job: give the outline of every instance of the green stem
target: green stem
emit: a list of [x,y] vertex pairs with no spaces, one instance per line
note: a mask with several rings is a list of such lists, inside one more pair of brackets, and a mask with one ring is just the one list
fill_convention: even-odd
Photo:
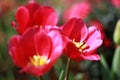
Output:
[[40,80],[43,80],[43,77],[40,77]]
[[68,80],[69,73],[70,63],[70,58],[68,58],[66,68],[64,80]]

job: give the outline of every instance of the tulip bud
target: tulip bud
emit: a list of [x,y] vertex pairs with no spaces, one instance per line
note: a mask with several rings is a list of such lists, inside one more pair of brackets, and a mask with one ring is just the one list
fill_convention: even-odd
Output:
[[113,38],[115,43],[119,45],[120,45],[120,21],[119,19],[116,25],[116,27],[114,31],[114,35]]

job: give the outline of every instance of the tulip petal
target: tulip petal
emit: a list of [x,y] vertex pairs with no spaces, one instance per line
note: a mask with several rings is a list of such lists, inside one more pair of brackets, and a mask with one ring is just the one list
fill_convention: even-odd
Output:
[[71,42],[67,43],[67,44],[65,48],[65,54],[69,56],[71,59],[76,60],[76,59],[79,60],[79,58],[78,58],[81,54],[76,46]]
[[50,38],[43,29],[40,29],[37,34],[36,34],[34,39],[35,41],[35,45],[37,53],[41,55],[41,56],[45,56],[48,57],[50,52],[51,52],[51,46],[52,48],[51,44],[52,46],[51,41],[51,39]]
[[[48,6],[44,6],[46,7],[43,7],[43,10],[42,15],[43,13],[46,17],[43,18],[43,23],[41,24],[45,25],[49,25],[54,26],[57,24],[58,18],[57,14],[56,14],[55,10]],[[49,13],[49,14],[48,15],[48,13]]]
[[87,40],[86,44],[90,47],[85,51],[89,52],[90,51],[94,51],[96,49],[102,44],[101,35],[100,31],[95,27],[90,27],[89,30],[89,35],[87,39]]
[[26,7],[29,11],[30,15],[33,16],[37,9],[41,7],[42,6],[36,3],[30,3],[26,5]]
[[10,39],[9,46],[9,53],[12,58],[13,62],[18,66],[21,67],[26,65],[27,64],[27,60],[25,58],[20,46],[20,36],[19,35],[15,35]]
[[29,16],[30,18],[29,12],[27,8],[23,6],[22,6],[20,7],[19,7],[15,16],[16,20],[18,24],[18,25],[17,29],[20,34],[22,34],[27,27],[28,22],[29,20]]
[[35,12],[42,6],[36,3],[30,3],[26,5],[26,8],[29,10],[30,18],[29,22],[28,27],[33,26],[35,26],[34,22],[33,17],[35,13]]
[[83,21],[81,19],[73,18],[64,25],[62,30],[63,34],[64,34],[69,37],[69,38],[73,40],[74,38],[77,42],[81,41],[85,41],[83,40],[87,37],[88,33],[87,28]]
[[86,56],[82,55],[82,57],[85,61],[86,60],[100,60],[100,56],[96,54],[91,54],[93,55],[84,55]]
[[[50,59],[55,60],[59,57],[61,56],[63,49],[65,46],[67,41],[62,37],[61,33],[57,30],[53,30],[48,33],[48,34],[51,38],[53,46],[52,51],[50,57]],[[64,44],[63,42],[64,39]]]
[[39,77],[43,75],[50,70],[54,63],[54,61],[50,61],[50,63],[46,64],[45,65],[36,67],[32,66],[26,66],[22,68],[23,69],[19,71],[21,72],[26,72],[30,73],[35,76],[38,77]]
[[34,37],[34,36],[38,30],[36,27],[32,27],[34,28],[30,27],[32,28],[27,29],[24,33],[21,38],[21,42],[20,43],[22,47],[23,53],[24,51],[24,57],[25,55],[28,60],[29,60],[29,58],[33,56],[35,54],[36,54],[35,44]]
[[34,24],[41,26],[42,25],[43,26],[48,25],[52,25],[53,26],[57,24],[57,20],[58,20],[56,12],[51,8],[47,6],[43,7],[40,7],[35,13],[33,17],[35,18],[33,18]]

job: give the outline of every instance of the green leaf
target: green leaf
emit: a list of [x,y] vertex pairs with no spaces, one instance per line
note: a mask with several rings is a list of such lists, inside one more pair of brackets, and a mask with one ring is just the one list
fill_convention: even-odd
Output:
[[100,61],[103,67],[107,70],[109,70],[107,63],[103,55],[101,53],[101,60]]
[[39,80],[41,79],[33,76],[31,76],[30,75],[29,80]]
[[1,74],[0,76],[0,80],[5,80],[5,79]]
[[74,80],[74,76],[72,72],[69,72],[68,80]]
[[101,61],[100,59],[102,72],[103,80],[112,80],[112,78],[111,73],[109,69],[106,61],[103,55],[101,55]]
[[58,80],[63,80],[64,76],[64,71],[62,70],[61,72]]
[[114,54],[112,65],[112,70],[120,79],[120,47],[119,45],[116,49],[115,53]]
[[14,77],[14,75],[12,71],[11,70],[7,72],[7,80],[15,80]]
[[44,80],[49,80],[50,78],[50,73],[46,73],[43,77],[42,75],[43,79]]

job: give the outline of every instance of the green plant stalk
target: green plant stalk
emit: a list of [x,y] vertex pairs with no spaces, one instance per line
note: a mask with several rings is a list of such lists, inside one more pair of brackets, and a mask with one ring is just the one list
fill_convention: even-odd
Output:
[[62,79],[64,74],[64,73],[63,69],[61,72],[58,80],[64,80]]
[[68,80],[69,73],[70,63],[70,58],[68,58],[66,67],[64,80]]

